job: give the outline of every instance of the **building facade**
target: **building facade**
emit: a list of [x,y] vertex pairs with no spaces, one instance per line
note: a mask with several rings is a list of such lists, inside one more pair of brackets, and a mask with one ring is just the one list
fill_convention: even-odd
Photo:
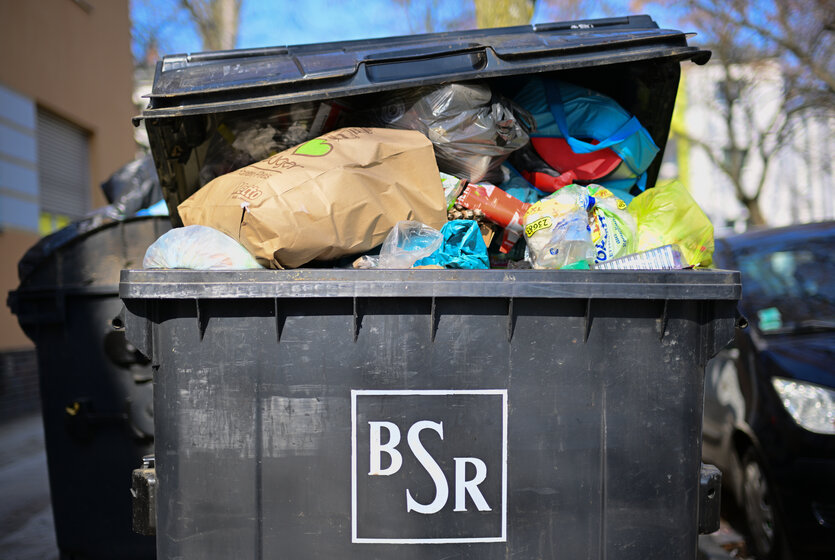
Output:
[[[99,185],[117,169],[134,158],[136,151],[131,120],[135,113],[131,97],[133,88],[129,0],[40,0],[36,1],[0,0],[0,260],[0,292],[5,303],[8,292],[18,287],[17,264],[22,256],[40,237],[104,204],[105,200]],[[30,350],[33,344],[20,329],[16,318],[5,304],[0,309],[0,354]]]
[[[755,191],[764,169],[764,160],[755,153],[760,140],[769,150],[776,141],[780,146],[769,159],[759,200],[760,208],[768,226],[779,226],[835,219],[835,177],[833,173],[833,159],[835,155],[835,117],[808,116],[793,120],[791,140],[783,141],[761,134],[777,119],[782,118],[780,100],[784,85],[778,64],[767,61],[756,64],[732,68],[742,82],[751,85],[741,93],[733,124],[737,145],[751,151],[742,173],[743,188],[749,195]],[[742,231],[747,227],[748,211],[737,199],[731,180],[708,155],[706,149],[681,137],[675,138],[668,147],[662,172],[667,178],[677,177],[686,183],[694,197],[713,222],[717,236]],[[724,117],[723,97],[719,92],[725,74],[719,63],[710,63],[704,66],[684,65],[673,129],[682,129],[685,136],[699,140],[713,151],[716,158],[728,157],[729,130]]]

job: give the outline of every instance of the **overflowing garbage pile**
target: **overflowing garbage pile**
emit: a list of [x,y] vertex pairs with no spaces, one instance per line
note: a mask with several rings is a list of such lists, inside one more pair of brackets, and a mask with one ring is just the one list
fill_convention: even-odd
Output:
[[261,118],[229,118],[216,126],[200,171],[201,187],[176,208],[185,227],[172,229],[149,248],[143,265],[147,268],[224,269],[322,267],[382,268],[677,269],[712,266],[713,227],[684,186],[673,182],[647,189],[647,170],[660,152],[646,129],[614,100],[595,91],[553,79],[533,77],[518,85],[514,91],[493,91],[487,83],[455,83],[318,103],[300,103],[276,109]]

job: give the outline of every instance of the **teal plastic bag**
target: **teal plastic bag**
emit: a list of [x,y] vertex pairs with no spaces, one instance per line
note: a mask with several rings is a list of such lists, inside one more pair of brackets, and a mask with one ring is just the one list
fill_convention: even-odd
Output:
[[534,203],[543,198],[549,194],[539,190],[528,181],[509,163],[505,163],[501,167],[504,179],[498,186],[507,193],[524,202],[530,203]]
[[[628,191],[634,184],[643,191],[646,184],[646,171],[660,150],[648,132],[637,119],[626,111],[613,99],[597,92],[568,83],[555,80],[545,80],[538,77],[529,80],[513,100],[532,114],[537,129],[530,134],[531,138],[542,137],[564,138],[575,153],[586,154],[610,148],[622,159],[622,164],[608,175],[593,181],[608,188]],[[585,141],[593,139],[596,143]]]
[[454,220],[446,223],[440,230],[443,236],[443,241],[439,249],[429,256],[415,262],[414,266],[437,265],[454,269],[489,269],[489,261],[487,249],[477,222],[470,220]]

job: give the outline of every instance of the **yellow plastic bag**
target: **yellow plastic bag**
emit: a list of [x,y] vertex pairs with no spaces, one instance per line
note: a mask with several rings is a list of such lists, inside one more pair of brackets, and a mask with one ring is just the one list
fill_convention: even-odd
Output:
[[713,225],[684,186],[678,182],[671,183],[649,189],[634,198],[628,207],[628,211],[634,216],[637,222],[638,242],[637,251],[644,251],[670,244],[677,244],[689,263],[703,267],[712,267],[712,256],[714,249]]

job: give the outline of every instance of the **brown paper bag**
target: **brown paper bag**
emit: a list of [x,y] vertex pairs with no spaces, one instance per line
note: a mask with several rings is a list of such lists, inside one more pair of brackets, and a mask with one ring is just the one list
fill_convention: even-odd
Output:
[[237,240],[252,253],[261,264],[275,268],[294,268],[313,260],[328,260],[369,250],[381,244],[392,227],[400,220],[416,220],[438,229],[446,222],[445,198],[431,142],[418,131],[371,128],[348,128],[334,131],[256,163],[214,179],[178,206],[179,213],[185,225],[199,224],[215,228]]

